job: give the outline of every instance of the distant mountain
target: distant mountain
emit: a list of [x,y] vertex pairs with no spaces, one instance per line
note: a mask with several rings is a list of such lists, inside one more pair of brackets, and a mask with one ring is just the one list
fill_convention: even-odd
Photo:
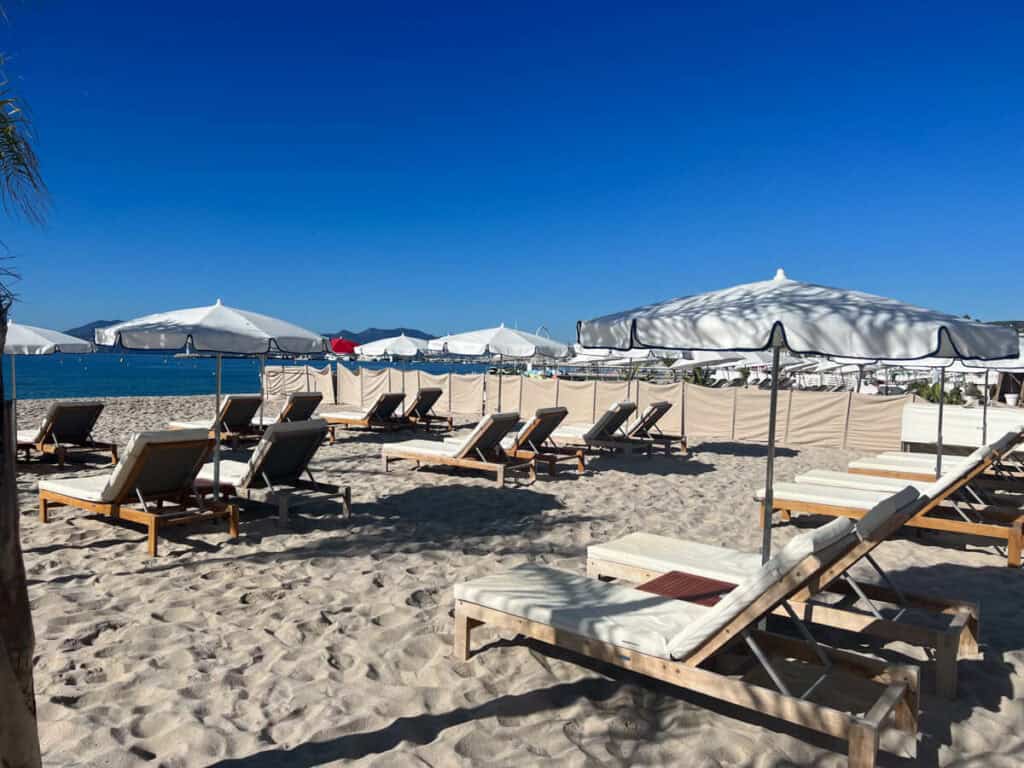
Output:
[[1003,325],[1011,327],[1018,331],[1020,333],[1024,333],[1024,321],[1016,320],[1008,320],[1004,321],[991,321],[997,325]]
[[424,339],[436,338],[434,334],[430,334],[417,329],[405,328],[393,328],[389,329],[373,328],[368,328],[360,332],[343,329],[335,333],[323,334],[331,338],[343,338],[351,340],[359,344],[364,344],[381,339],[397,336],[403,333],[409,337]]
[[122,322],[121,320],[97,320],[81,326],[63,331],[68,335],[72,336],[93,342],[95,329],[113,325]]

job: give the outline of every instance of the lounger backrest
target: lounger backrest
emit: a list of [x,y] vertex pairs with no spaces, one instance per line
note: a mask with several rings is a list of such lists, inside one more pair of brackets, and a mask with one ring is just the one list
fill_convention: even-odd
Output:
[[106,501],[129,502],[137,501],[136,489],[146,497],[157,496],[189,491],[212,446],[207,429],[187,429],[136,433],[131,438],[126,449],[108,482],[103,497]]
[[584,435],[584,440],[612,439],[636,409],[635,403],[628,401],[621,401],[612,405]]
[[379,396],[377,400],[368,412],[368,418],[373,420],[384,421],[392,418],[396,410],[401,404],[405,397],[404,393],[384,393]]
[[668,641],[668,649],[673,659],[695,664],[708,657],[760,619],[819,572],[825,563],[830,562],[856,545],[858,541],[852,521],[846,518],[838,518],[827,524],[793,538],[757,572],[741,582],[712,608]]
[[222,429],[232,432],[241,433],[249,430],[253,419],[263,402],[263,398],[259,395],[240,395],[234,394],[228,396],[222,405],[220,419]]
[[265,486],[264,475],[273,485],[290,483],[300,478],[327,434],[328,424],[320,419],[308,419],[303,421],[277,423],[268,427],[249,460],[246,471],[239,483],[243,488]]
[[514,429],[519,420],[519,415],[516,411],[491,414],[482,419],[467,437],[456,454],[456,458],[483,458],[488,461],[500,459],[504,454],[500,444],[502,439]]
[[649,436],[651,431],[665,414],[671,409],[672,405],[669,401],[657,401],[649,404],[638,420],[630,429],[627,434],[631,437],[636,437],[640,438]]
[[408,419],[414,417],[420,419],[427,417],[434,406],[441,397],[443,393],[442,388],[430,387],[419,389],[414,399],[405,412],[404,417]]
[[88,402],[61,402],[53,403],[48,410],[39,433],[37,442],[58,442],[66,444],[83,444],[88,442],[95,424],[103,410],[104,404],[98,401]]
[[524,425],[517,433],[513,445],[515,450],[524,449],[540,452],[551,434],[562,422],[568,414],[568,409],[564,407],[538,408],[533,418]]
[[288,399],[279,419],[282,422],[297,422],[306,421],[310,419],[322,401],[323,395],[318,392],[289,393]]

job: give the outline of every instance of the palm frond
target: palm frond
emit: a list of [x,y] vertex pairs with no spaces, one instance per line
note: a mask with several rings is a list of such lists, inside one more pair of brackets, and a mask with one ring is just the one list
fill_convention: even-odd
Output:
[[32,145],[33,137],[30,120],[19,100],[10,94],[6,80],[0,84],[0,200],[6,212],[19,214],[31,222],[39,224],[43,223],[48,205],[48,193],[41,174],[39,160]]

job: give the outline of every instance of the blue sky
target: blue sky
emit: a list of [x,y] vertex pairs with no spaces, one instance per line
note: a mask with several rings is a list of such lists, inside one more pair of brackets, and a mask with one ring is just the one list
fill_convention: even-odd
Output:
[[770,277],[780,265],[794,278],[864,290],[985,319],[1023,318],[1024,168],[1024,17],[1019,4],[915,4],[727,3],[720,7],[647,7],[631,4],[389,4],[205,2],[90,4],[52,1],[11,5],[11,23],[0,35],[12,84],[31,105],[53,206],[45,229],[5,221],[2,238],[21,273],[15,319],[55,328],[222,300],[320,330],[405,325],[441,333],[505,323],[570,339],[575,320],[658,300]]

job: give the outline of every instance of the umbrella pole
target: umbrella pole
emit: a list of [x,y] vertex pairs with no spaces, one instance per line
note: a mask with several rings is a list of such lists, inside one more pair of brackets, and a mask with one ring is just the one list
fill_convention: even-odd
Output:
[[11,409],[12,427],[13,434],[15,435],[15,442],[17,442],[17,401],[16,378],[16,355],[10,354],[11,366],[11,379],[12,405]]
[[943,423],[943,416],[945,393],[945,368],[940,368],[940,375],[939,404],[938,418],[937,437],[936,477],[941,476],[943,443],[943,435],[942,431]]
[[219,498],[220,487],[219,484],[220,477],[219,468],[221,441],[221,421],[220,417],[221,397],[222,355],[218,352],[216,356],[216,396],[215,400],[216,408],[216,413],[214,427],[214,433],[215,437],[214,442],[213,461],[214,465],[213,474],[213,498],[216,502]]
[[261,355],[259,359],[260,365],[260,394],[261,398],[260,403],[259,422],[261,427],[264,425],[264,411],[265,389],[266,359],[266,355]]
[[780,346],[773,346],[772,377],[770,395],[770,407],[765,490],[762,521],[763,529],[762,552],[762,565],[770,559],[771,549],[771,537],[773,502],[773,484],[775,453],[776,421],[780,359]]
[[982,445],[987,445],[987,416],[989,392],[989,371],[986,369],[984,379],[983,417],[982,432]]
[[498,396],[496,412],[502,412],[502,364],[501,366],[502,357],[499,353],[498,360],[499,358],[498,373]]

